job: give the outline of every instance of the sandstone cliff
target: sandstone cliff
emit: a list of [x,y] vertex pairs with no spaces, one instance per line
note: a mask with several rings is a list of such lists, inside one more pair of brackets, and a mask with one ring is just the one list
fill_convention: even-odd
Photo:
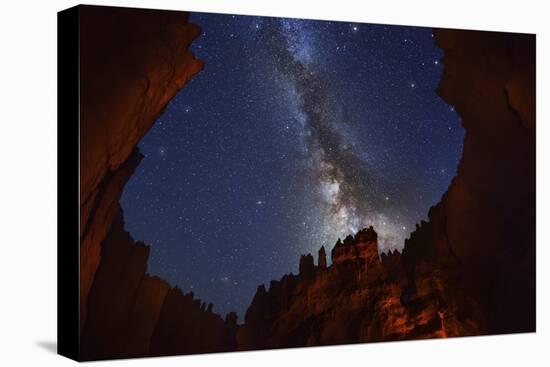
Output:
[[81,213],[80,250],[80,311],[81,359],[96,359],[222,351],[234,349],[236,321],[235,315],[228,315],[227,321],[213,313],[190,294],[184,294],[157,277],[146,274],[149,249],[142,243],[136,243],[125,230],[119,200],[123,189],[142,157],[136,146],[172,98],[203,65],[188,49],[190,44],[200,33],[200,28],[187,22],[188,14],[183,12],[88,6],[80,6],[81,61],[80,182]]
[[[268,290],[260,286],[246,315],[244,325],[238,330],[238,347],[243,350],[254,349],[324,345],[466,335],[477,335],[479,330],[471,315],[457,315],[455,300],[445,300],[442,288],[444,278],[422,279],[425,285],[423,290],[412,295],[407,294],[407,283],[401,255],[397,252],[379,257],[376,234],[372,227],[346,238],[343,243],[338,241],[332,252],[332,265],[326,268],[320,260],[318,266],[314,266],[310,256],[302,257],[299,275],[286,275],[279,281],[272,281]],[[475,307],[475,303],[469,304],[461,294],[460,306]]]

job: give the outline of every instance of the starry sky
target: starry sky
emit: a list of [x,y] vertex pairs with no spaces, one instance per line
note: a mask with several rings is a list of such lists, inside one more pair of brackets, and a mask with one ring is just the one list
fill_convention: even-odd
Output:
[[195,13],[189,19],[204,30],[191,47],[196,56],[205,62],[205,67],[172,100],[165,111],[139,145],[145,157],[126,187],[122,198],[126,227],[135,239],[151,245],[148,271],[214,305],[214,311],[223,315],[236,310],[241,323],[258,285],[292,272],[297,273],[300,254],[312,253],[315,257],[322,244],[329,252],[336,240],[372,224],[379,235],[379,252],[402,248],[405,239],[421,219],[426,219],[429,207],[439,201],[455,174],[464,135],[458,114],[435,94],[442,69],[441,51],[435,46],[431,28]]

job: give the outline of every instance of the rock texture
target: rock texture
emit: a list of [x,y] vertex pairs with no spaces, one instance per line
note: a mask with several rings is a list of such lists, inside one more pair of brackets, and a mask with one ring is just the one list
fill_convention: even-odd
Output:
[[259,287],[241,327],[233,313],[223,318],[212,312],[212,307],[147,273],[148,246],[135,242],[125,230],[119,199],[125,184],[142,158],[136,145],[179,89],[203,66],[187,48],[201,30],[187,22],[187,13],[176,12],[82,6],[81,11],[81,255],[81,356],[83,360],[317,345],[529,331],[535,330],[535,36],[484,32],[436,30],[436,42],[444,51],[444,70],[438,93],[461,115],[466,133],[463,155],[457,175],[439,203],[430,209],[428,222],[421,222],[407,241],[403,253],[378,254],[376,230],[370,227],[337,243],[331,252],[332,263],[328,266],[324,247],[319,250],[317,266],[311,254],[300,258],[298,275],[287,274],[279,281]]
[[460,287],[479,302],[483,317],[482,333],[526,332],[535,330],[535,67],[535,35],[486,32],[467,32],[452,30],[438,30],[436,34],[436,43],[444,52],[444,69],[438,92],[442,98],[455,108],[461,117],[466,131],[463,152],[457,175],[440,205],[438,219],[446,241],[429,240],[426,246],[433,250],[451,253],[458,259],[457,273],[461,275]]
[[453,300],[444,300],[443,289],[444,277],[421,279],[421,288],[409,293],[407,278],[401,255],[397,252],[379,257],[376,234],[372,227],[347,238],[344,242],[338,242],[332,252],[332,265],[328,267],[316,266],[301,268],[299,275],[286,275],[279,281],[272,281],[267,292],[263,286],[259,287],[245,318],[245,324],[238,330],[238,347],[242,350],[367,342],[467,335],[479,334],[477,324],[473,322],[474,312],[469,315],[458,315],[454,307],[476,307],[461,296],[459,305]]
[[201,33],[198,27],[187,22],[188,14],[183,12],[162,11],[90,6],[80,6],[81,64],[81,154],[80,158],[81,174],[80,314],[81,343],[80,356],[83,360],[224,351],[235,349],[236,315],[231,314],[224,320],[190,294],[184,294],[161,279],[147,274],[148,247],[142,243],[136,243],[124,229],[123,216],[119,201],[123,189],[142,157],[136,145],[162,112],[168,102],[203,65],[188,49],[191,42]]
[[114,182],[119,170],[130,157],[138,142],[149,129],[173,96],[203,65],[188,49],[191,42],[201,31],[197,26],[187,23],[187,13],[177,12],[89,6],[80,6],[80,58],[81,62],[80,159],[81,242],[80,253],[81,325],[85,325],[87,310],[87,297],[101,258],[100,244],[104,240],[116,214],[116,207],[125,182]]

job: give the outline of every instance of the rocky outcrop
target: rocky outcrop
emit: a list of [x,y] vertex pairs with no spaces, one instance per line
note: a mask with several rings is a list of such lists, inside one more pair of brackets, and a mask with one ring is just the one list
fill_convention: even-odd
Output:
[[318,252],[318,265],[320,269],[323,269],[327,267],[326,254],[324,246],[322,246]]
[[[475,312],[465,316],[450,311],[452,306],[441,297],[442,285],[437,283],[442,279],[425,279],[426,288],[419,292],[415,290],[414,295],[404,295],[408,285],[401,255],[397,252],[379,257],[377,250],[377,236],[372,227],[357,233],[355,237],[349,236],[343,243],[339,241],[332,252],[332,265],[328,267],[314,266],[306,272],[300,271],[299,275],[286,275],[278,282],[272,281],[268,290],[260,286],[246,315],[244,324],[238,331],[238,347],[242,350],[351,343],[467,335],[475,335],[479,333],[476,322],[472,322]],[[460,308],[476,307],[461,298]],[[301,262],[311,256],[303,256]]]
[[370,228],[337,242],[332,251],[332,264],[328,269],[320,253],[320,265],[314,268],[308,256],[301,257],[299,275],[286,275],[278,282],[272,281],[268,290],[260,286],[238,332],[238,347],[243,350],[423,338],[535,331],[535,38],[531,35],[451,30],[435,30],[435,40],[444,51],[444,70],[438,92],[461,116],[466,133],[463,152],[457,175],[439,203],[430,209],[427,222],[421,222],[406,242],[402,253],[392,252],[378,256],[375,231]]
[[192,292],[185,294],[178,288],[172,288],[164,280],[146,273],[149,247],[142,243],[134,241],[124,227],[122,212],[119,208],[111,230],[102,244],[102,259],[89,295],[87,324],[81,339],[81,356],[82,360],[122,358],[215,352],[234,350],[237,321],[235,314],[228,314],[226,321],[213,312],[211,303],[207,308],[205,303],[195,298]]
[[363,259],[368,262],[378,256],[377,243],[377,235],[372,226],[369,228],[358,232],[355,237],[351,236],[346,237],[343,244],[339,239],[333,248],[331,254],[331,259],[333,264],[340,264],[347,261],[358,259]]
[[86,360],[235,350],[236,314],[229,314],[225,320],[212,312],[212,305],[207,306],[189,294],[183,294],[178,288],[171,288],[163,279],[146,274],[149,249],[145,244],[134,241],[124,229],[123,216],[119,201],[123,189],[142,157],[136,145],[162,112],[168,102],[203,65],[188,49],[191,41],[201,33],[198,27],[187,22],[188,14],[181,12],[88,6],[81,6],[79,10],[80,20],[81,62],[80,181],[81,213],[80,276],[80,358]]
[[535,330],[535,58],[535,35],[483,32],[468,32],[453,30],[437,30],[436,43],[444,52],[444,69],[437,93],[460,114],[466,132],[462,158],[458,168],[458,172],[440,206],[437,220],[445,240],[429,239],[427,246],[431,251],[452,253],[458,261],[457,271],[460,275],[460,287],[478,301],[482,310],[484,326],[482,333],[526,332]]
[[122,166],[128,161],[138,142],[149,129],[172,97],[203,65],[188,49],[192,40],[199,35],[200,30],[197,26],[187,23],[187,13],[180,12],[89,6],[81,6],[79,10],[80,24],[80,96],[81,100],[80,111],[80,229],[80,284],[81,326],[85,326],[88,294],[101,260],[101,244],[107,234],[116,215],[116,207],[125,182],[114,182]]

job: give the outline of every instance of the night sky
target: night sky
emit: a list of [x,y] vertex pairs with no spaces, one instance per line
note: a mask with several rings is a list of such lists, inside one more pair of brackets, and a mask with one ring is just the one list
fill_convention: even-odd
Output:
[[238,311],[240,323],[258,285],[298,270],[299,255],[311,252],[316,257],[321,244],[330,252],[336,240],[372,224],[379,235],[379,252],[403,247],[404,241],[419,220],[426,219],[429,207],[438,202],[456,172],[464,134],[458,115],[435,94],[441,71],[441,51],[435,46],[431,28],[407,27],[194,13],[189,19],[202,27],[203,32],[191,48],[206,65],[173,100],[139,146],[145,157],[125,189],[122,199],[126,226],[134,238],[151,245],[149,271],[214,305],[214,312]]

